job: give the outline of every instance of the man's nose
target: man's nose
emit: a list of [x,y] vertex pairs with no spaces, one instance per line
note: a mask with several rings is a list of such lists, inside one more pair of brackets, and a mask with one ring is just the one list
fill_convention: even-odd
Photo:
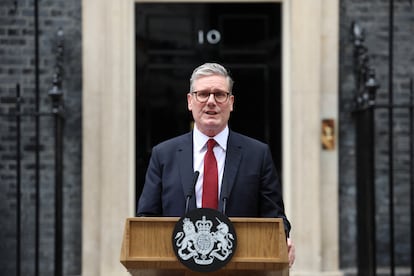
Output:
[[208,98],[207,102],[214,102],[215,103],[216,102],[214,93],[210,93]]

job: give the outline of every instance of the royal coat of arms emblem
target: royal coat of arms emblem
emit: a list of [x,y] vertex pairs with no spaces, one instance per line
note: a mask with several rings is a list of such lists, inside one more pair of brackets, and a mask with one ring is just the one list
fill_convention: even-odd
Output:
[[230,261],[236,247],[236,237],[234,229],[229,219],[225,215],[215,210],[202,208],[196,209],[186,215],[177,223],[173,236],[173,245],[177,258],[185,265],[194,271],[203,272],[209,272],[217,270],[222,267]]

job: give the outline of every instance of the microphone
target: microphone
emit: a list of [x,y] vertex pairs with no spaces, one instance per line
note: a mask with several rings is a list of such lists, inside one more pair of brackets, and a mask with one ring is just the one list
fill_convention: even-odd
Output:
[[225,216],[226,214],[226,208],[228,197],[229,197],[228,184],[224,177],[223,176],[222,187],[222,199],[223,203],[222,208],[222,212]]
[[185,214],[187,214],[189,210],[189,202],[194,193],[195,189],[195,186],[197,182],[200,173],[199,171],[195,171],[194,173],[192,185],[192,189],[187,193],[186,197]]

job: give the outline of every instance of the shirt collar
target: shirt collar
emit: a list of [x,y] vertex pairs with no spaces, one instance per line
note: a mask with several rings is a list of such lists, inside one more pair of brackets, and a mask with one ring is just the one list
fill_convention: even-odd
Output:
[[199,131],[196,125],[194,125],[193,137],[194,143],[194,149],[199,152],[201,152],[209,139],[213,138],[221,148],[225,151],[226,151],[229,132],[229,130],[228,126],[215,136],[214,137],[210,137],[206,135]]

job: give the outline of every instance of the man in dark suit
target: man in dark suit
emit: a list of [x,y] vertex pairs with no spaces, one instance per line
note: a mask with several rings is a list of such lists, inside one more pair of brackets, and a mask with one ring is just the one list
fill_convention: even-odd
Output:
[[[228,120],[233,109],[234,97],[232,93],[233,81],[224,67],[215,63],[207,63],[195,68],[190,80],[190,91],[187,95],[188,108],[192,113],[195,123],[193,131],[166,141],[154,147],[152,153],[146,176],[143,191],[138,203],[138,216],[150,215],[155,216],[183,216],[185,212],[186,198],[191,195],[190,209],[204,207],[223,209],[223,203],[226,198],[226,214],[230,217],[278,217],[283,218],[287,235],[289,235],[290,224],[285,215],[280,185],[268,145],[256,140],[232,131],[228,128]],[[209,139],[214,139],[214,151],[216,171],[215,175],[217,186],[213,205],[209,205],[204,198],[207,188],[203,184],[203,179],[209,177],[205,172],[204,157],[207,151],[207,143]],[[292,241],[288,238],[289,260],[292,266],[294,259],[294,247]],[[200,173],[194,189],[193,180],[195,171]]]

